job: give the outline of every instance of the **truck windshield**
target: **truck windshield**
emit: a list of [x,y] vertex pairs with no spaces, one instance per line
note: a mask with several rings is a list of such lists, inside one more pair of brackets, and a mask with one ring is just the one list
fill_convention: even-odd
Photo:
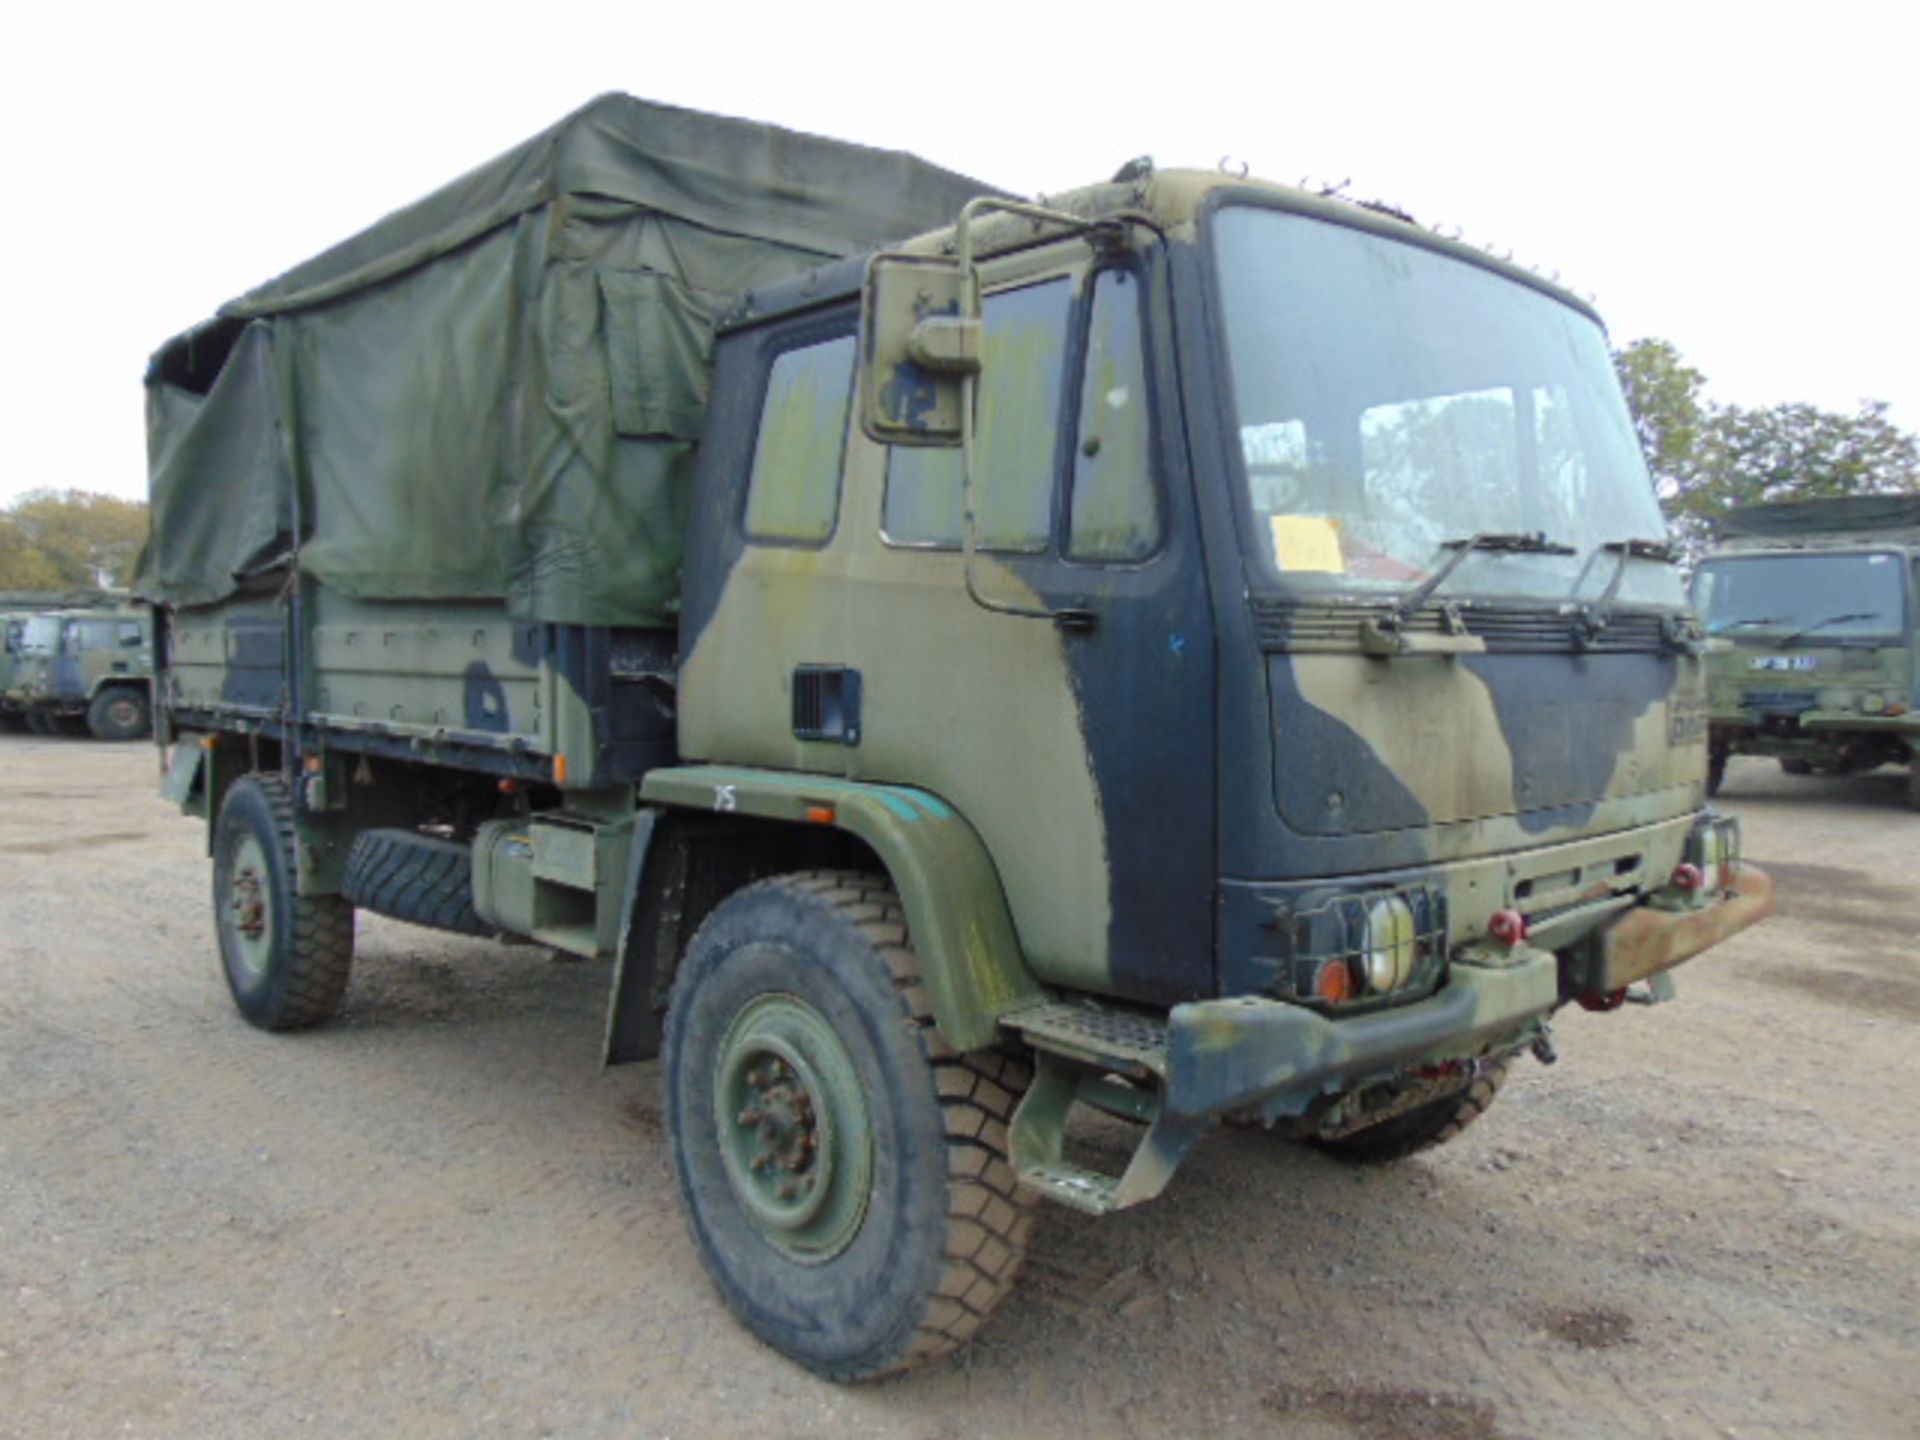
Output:
[[[1606,543],[1663,538],[1666,530],[1614,373],[1604,333],[1589,317],[1523,284],[1459,258],[1323,220],[1250,205],[1223,208],[1213,223],[1233,406],[1260,570],[1270,585],[1304,595],[1375,600],[1414,588],[1456,553],[1446,543],[1473,534],[1545,535],[1562,549],[1486,547],[1469,556],[1446,586],[1451,595],[1566,603],[1602,593],[1619,562]],[[1629,566],[1617,599],[1677,606],[1680,581],[1665,564]]]
[[1905,610],[1901,556],[1896,553],[1801,553],[1719,557],[1702,563],[1693,581],[1693,600],[1710,633],[1769,643],[1804,637],[1811,643],[1856,637],[1897,635],[1903,627]]

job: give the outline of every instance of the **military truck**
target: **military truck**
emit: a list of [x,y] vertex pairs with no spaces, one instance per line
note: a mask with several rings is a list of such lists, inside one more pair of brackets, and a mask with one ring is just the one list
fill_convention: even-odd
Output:
[[1695,604],[1721,651],[1710,659],[1710,790],[1717,791],[1730,755],[1772,755],[1789,774],[1852,774],[1892,763],[1908,767],[1910,802],[1920,809],[1920,496],[1890,495],[1758,504],[1732,510],[1717,528],[1717,544],[1692,581]]
[[[696,1247],[723,1297],[755,1334],[824,1376],[864,1379],[941,1355],[972,1335],[1013,1282],[1040,1197],[1097,1215],[1151,1199],[1221,1118],[1375,1160],[1448,1139],[1488,1106],[1517,1055],[1552,1060],[1555,1015],[1668,994],[1668,970],[1764,915],[1773,893],[1728,820],[1706,811],[1703,654],[1595,316],[1545,280],[1375,209],[1238,177],[1126,166],[1115,180],[1032,205],[902,156],[608,96],[526,145],[237,301],[157,352],[148,379],[154,518],[144,591],[169,607],[159,725],[168,795],[209,823],[219,958],[240,1013],[274,1031],[320,1024],[343,1002],[358,908],[470,934],[519,937],[611,965],[606,1060],[659,1059],[673,1159]],[[1137,1123],[1139,1146],[1122,1168],[1082,1154],[1074,1127],[1091,1111]]]
[[105,740],[133,740],[150,733],[154,646],[152,613],[147,607],[122,605],[117,607],[56,610],[34,614],[21,621],[12,695],[27,727],[39,734],[91,735]]
[[30,612],[0,609],[0,731],[15,731],[26,727],[24,708],[15,692],[22,650],[24,626]]

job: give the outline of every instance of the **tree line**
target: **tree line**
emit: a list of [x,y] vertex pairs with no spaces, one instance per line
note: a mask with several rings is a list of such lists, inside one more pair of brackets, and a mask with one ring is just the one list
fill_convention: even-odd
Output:
[[0,508],[0,591],[65,593],[129,587],[148,529],[148,506],[143,502],[78,490],[35,490]]
[[1751,503],[1858,495],[1920,492],[1920,440],[1891,421],[1884,401],[1865,401],[1850,415],[1799,402],[1754,408],[1713,403],[1705,398],[1706,379],[1668,340],[1639,339],[1615,353],[1615,364],[1637,432],[1669,522],[1691,548],[1700,545],[1727,509]]

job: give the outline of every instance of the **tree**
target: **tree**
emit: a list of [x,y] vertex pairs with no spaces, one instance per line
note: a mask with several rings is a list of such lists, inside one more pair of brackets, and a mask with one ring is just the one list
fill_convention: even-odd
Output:
[[1708,421],[1708,410],[1700,395],[1706,380],[1700,371],[1684,363],[1672,342],[1651,338],[1638,340],[1615,354],[1615,364],[1642,448],[1663,501],[1673,499],[1687,488],[1700,433]]
[[144,503],[91,492],[38,490],[25,495],[0,512],[0,590],[82,590],[102,587],[119,588],[130,585],[136,560],[148,532],[148,510]]
[[1704,401],[1705,377],[1683,361],[1671,342],[1644,338],[1616,353],[1615,362],[1640,441],[1670,522],[1688,545],[1698,546],[1729,508],[1758,502],[1920,491],[1920,440],[1888,420],[1886,403],[1868,400],[1851,416],[1799,402],[1753,409]]

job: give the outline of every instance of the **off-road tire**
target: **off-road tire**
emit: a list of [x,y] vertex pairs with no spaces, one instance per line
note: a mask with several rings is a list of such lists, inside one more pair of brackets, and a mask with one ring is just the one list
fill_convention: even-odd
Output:
[[497,932],[475,910],[472,891],[472,846],[400,829],[372,829],[357,835],[349,852],[342,885],[343,896],[358,907],[415,924],[469,935],[490,936]]
[[128,741],[142,738],[150,733],[151,719],[148,698],[138,690],[123,686],[101,689],[90,704],[86,714],[87,730],[96,738],[106,741]]
[[[296,892],[297,856],[291,791],[283,776],[257,772],[238,779],[228,791],[215,824],[212,887],[215,925],[225,975],[237,1009],[250,1023],[272,1032],[319,1025],[336,1015],[347,988],[354,945],[353,907],[338,896],[302,896]],[[253,889],[265,904],[257,935],[247,934],[247,919],[235,903],[241,891],[238,863],[242,856],[258,857],[244,871],[253,873]]]
[[[1032,1228],[1032,1198],[1016,1190],[1005,1127],[1032,1074],[1027,1060],[998,1050],[954,1053],[935,1028],[899,900],[884,878],[856,872],[820,871],[779,876],[736,892],[713,910],[691,941],[672,993],[664,1046],[666,1105],[675,1171],[696,1248],[726,1303],[756,1336],[822,1377],[840,1381],[867,1380],[933,1360],[969,1340],[1012,1287]],[[740,1147],[758,1142],[729,1130],[732,1067],[758,1066],[753,1018],[774,1005],[816,1016],[847,1063],[841,1087],[821,1086],[822,1096],[862,1094],[860,1151],[829,1124],[805,1138],[830,1158],[821,1192],[833,1214],[843,1207],[839,1182],[870,1156],[862,1211],[837,1251],[803,1258],[747,1208]],[[813,1100],[805,1114],[841,1113]],[[766,1072],[747,1068],[752,1084]]]
[[1506,1078],[1512,1060],[1506,1058],[1483,1065],[1469,1085],[1438,1100],[1345,1135],[1318,1139],[1315,1143],[1342,1159],[1363,1163],[1392,1162],[1454,1139],[1490,1107]]
[[1807,776],[1816,772],[1812,763],[1802,758],[1793,756],[1782,756],[1778,760],[1780,771],[1792,776]]

